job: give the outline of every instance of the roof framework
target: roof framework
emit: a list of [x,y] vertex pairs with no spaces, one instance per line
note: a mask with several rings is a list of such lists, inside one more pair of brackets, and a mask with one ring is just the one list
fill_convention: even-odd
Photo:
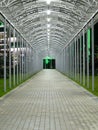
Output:
[[47,55],[51,57],[56,56],[60,51],[72,38],[92,15],[98,8],[98,0],[53,0],[48,6],[45,0],[1,0],[0,3],[0,9],[2,12],[14,25],[23,35],[29,42],[31,45],[38,53],[43,55],[43,57],[47,56]]

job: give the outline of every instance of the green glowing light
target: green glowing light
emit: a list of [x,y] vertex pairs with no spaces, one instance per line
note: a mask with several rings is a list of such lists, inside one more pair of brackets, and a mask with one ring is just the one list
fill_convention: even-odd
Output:
[[45,63],[48,64],[49,62],[49,60],[47,59],[45,59]]
[[4,26],[3,22],[0,21],[0,26]]
[[46,57],[45,58],[45,64],[47,64],[51,61],[49,60],[52,60],[52,58],[48,56]]

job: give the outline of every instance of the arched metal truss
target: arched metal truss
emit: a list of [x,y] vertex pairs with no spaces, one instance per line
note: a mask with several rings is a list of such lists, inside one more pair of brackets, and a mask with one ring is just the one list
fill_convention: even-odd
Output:
[[[22,34],[28,41],[37,52],[45,57],[47,55],[53,56],[55,57],[60,50],[66,45],[85,23],[93,14],[98,8],[98,0],[53,0],[48,6],[45,0],[0,0],[0,9],[1,11]],[[46,11],[51,11],[49,12]]]

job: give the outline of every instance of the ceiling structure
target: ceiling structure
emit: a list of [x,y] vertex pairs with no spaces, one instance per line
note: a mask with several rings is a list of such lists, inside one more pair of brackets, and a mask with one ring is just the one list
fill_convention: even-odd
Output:
[[1,11],[22,34],[35,50],[44,57],[47,56],[55,57],[64,47],[74,36],[83,26],[86,22],[93,14],[98,8],[98,0],[0,0],[0,9]]

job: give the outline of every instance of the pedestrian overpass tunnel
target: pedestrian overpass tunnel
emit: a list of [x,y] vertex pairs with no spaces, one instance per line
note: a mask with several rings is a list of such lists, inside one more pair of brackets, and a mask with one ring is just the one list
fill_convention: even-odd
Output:
[[[98,35],[97,37],[98,31],[98,4],[97,0],[91,1],[83,1],[81,0],[76,2],[76,0],[70,1],[64,1],[60,0],[54,1],[54,0],[49,3],[46,3],[45,0],[28,1],[21,1],[14,0],[10,1],[0,1],[0,43],[0,93],[9,91],[11,89],[17,86],[21,83],[29,78],[36,73],[43,69],[56,69],[67,76],[74,80],[80,84],[94,91],[97,89],[98,73]],[[53,58],[52,59],[44,58],[48,56]]]

